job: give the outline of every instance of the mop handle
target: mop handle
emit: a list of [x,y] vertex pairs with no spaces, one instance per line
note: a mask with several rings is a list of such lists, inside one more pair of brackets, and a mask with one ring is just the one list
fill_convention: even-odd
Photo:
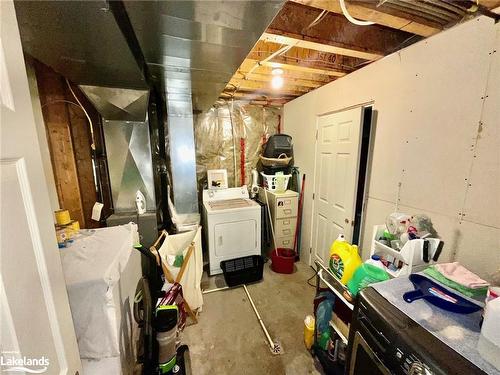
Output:
[[273,242],[276,254],[277,257],[279,255],[277,249],[275,238],[274,230],[273,225],[271,213],[268,200],[268,194],[267,189],[264,188],[266,201],[267,210],[271,229]]
[[243,284],[244,289],[251,304],[253,309],[264,332],[266,336],[270,346],[272,348],[274,347],[274,343],[267,330],[264,324],[256,307],[249,293],[245,284]]

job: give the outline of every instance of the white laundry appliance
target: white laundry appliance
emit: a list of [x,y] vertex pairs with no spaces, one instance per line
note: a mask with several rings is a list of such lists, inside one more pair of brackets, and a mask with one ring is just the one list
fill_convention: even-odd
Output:
[[219,262],[250,255],[261,255],[261,206],[256,202],[250,199],[247,186],[215,190],[203,190],[203,213],[204,229],[209,251],[209,274],[214,275],[222,273]]

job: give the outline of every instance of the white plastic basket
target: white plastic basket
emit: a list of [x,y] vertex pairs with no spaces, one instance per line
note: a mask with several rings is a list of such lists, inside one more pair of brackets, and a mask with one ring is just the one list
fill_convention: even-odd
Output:
[[286,192],[288,185],[289,181],[292,176],[291,174],[287,175],[267,175],[261,172],[263,179],[263,184],[266,189],[272,192],[278,193],[282,193]]

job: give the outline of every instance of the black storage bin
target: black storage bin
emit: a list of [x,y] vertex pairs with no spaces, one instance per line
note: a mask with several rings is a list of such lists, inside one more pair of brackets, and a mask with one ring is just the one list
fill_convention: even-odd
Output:
[[293,148],[292,137],[288,135],[284,134],[275,134],[270,137],[265,145],[265,150],[264,148],[263,156],[267,158],[278,158],[282,154],[286,154],[287,157],[293,157]]
[[252,255],[223,261],[219,264],[223,272],[226,283],[229,287],[256,282],[261,280],[263,276],[263,266],[264,264],[263,257],[259,255]]

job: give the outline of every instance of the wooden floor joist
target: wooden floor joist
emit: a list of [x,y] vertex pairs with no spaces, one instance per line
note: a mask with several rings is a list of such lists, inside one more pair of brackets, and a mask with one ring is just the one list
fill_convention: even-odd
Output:
[[[362,5],[356,2],[346,2],[349,13],[357,19],[371,21],[383,26],[407,32],[426,37],[436,34],[442,30],[441,26],[429,22],[417,21],[412,17],[390,14],[385,13],[377,8],[378,2],[373,2],[372,7],[365,3]],[[292,0],[292,1],[320,9],[324,9],[337,14],[343,14],[338,0]]]
[[[272,61],[274,62],[269,62],[261,63],[263,66],[271,68],[281,68],[285,70],[303,72],[315,74],[320,74],[328,76],[337,77],[343,76],[347,73],[324,69],[308,67],[309,66],[303,66],[297,63],[286,63],[276,62]],[[260,60],[246,59],[246,61],[251,61],[258,65],[259,61]]]
[[[264,35],[265,39],[277,43],[297,46],[321,51],[370,60],[375,60],[403,47],[412,34],[378,25],[360,26],[353,24],[342,15],[333,13],[328,13],[316,24],[312,27],[307,27],[321,14],[320,10],[289,1],[274,19]],[[413,41],[418,41],[417,36]]]
[[267,32],[262,35],[261,40],[267,41],[275,43],[304,48],[318,51],[325,52],[347,56],[355,57],[367,60],[376,60],[384,56],[383,53],[364,51],[361,50],[352,46],[342,45],[338,43],[331,43],[330,41],[316,38],[312,38],[298,34],[270,28]]
[[[308,72],[301,70],[297,70],[293,69],[284,69],[284,76],[286,77],[305,80],[312,81],[324,84],[330,82],[334,77],[338,77],[342,76],[346,74],[346,72],[334,71],[329,74],[325,73],[322,69],[318,69],[318,72]],[[239,73],[247,74],[252,70],[253,74],[254,73],[265,75],[272,75],[273,66],[269,66],[259,65],[254,68],[254,67],[259,60],[248,58],[243,61],[238,70]],[[252,56],[255,53],[251,52]]]
[[[291,77],[286,74],[282,74],[284,81],[288,84],[294,86],[299,86],[311,88],[316,88],[321,86],[325,84],[324,80],[323,82],[308,80]],[[239,70],[233,77],[233,79],[247,79],[252,81],[256,81],[266,83],[270,83],[273,76],[272,74],[266,74],[254,73],[246,74]]]
[[254,90],[258,92],[286,92],[294,94],[300,95],[311,90],[310,87],[297,86],[289,84],[286,81],[281,88],[277,89],[272,88],[270,82],[254,81],[245,79],[241,79],[233,77],[229,82],[228,86],[236,87],[239,89],[250,90]]

